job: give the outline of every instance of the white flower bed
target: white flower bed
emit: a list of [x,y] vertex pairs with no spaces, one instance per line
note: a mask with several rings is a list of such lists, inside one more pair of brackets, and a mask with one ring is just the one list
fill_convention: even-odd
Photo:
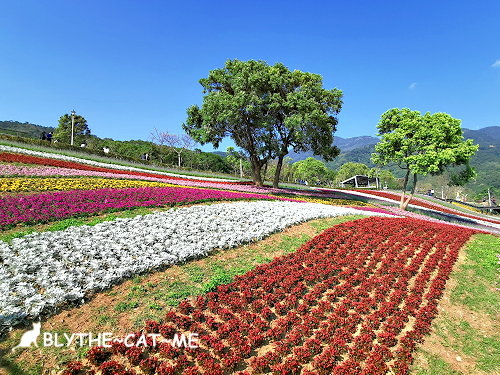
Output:
[[0,241],[0,326],[8,327],[24,318],[34,318],[43,312],[49,314],[65,302],[83,302],[83,298],[93,292],[107,288],[125,278],[197,257],[206,256],[212,249],[233,247],[249,241],[257,240],[293,224],[316,218],[353,214],[374,215],[384,215],[355,209],[318,204],[275,201],[256,201],[194,206],[101,223],[95,226],[72,227],[62,231],[35,233],[13,240],[11,245]]
[[146,169],[101,162],[80,158],[58,154],[44,152],[31,150],[15,147],[3,145],[0,145],[0,151],[19,153],[35,156],[48,158],[72,162],[74,162],[91,165],[99,167],[121,170],[135,171],[142,172],[146,172],[190,179],[221,182],[222,181],[227,182],[238,181],[218,178],[201,177],[197,176],[191,176]]

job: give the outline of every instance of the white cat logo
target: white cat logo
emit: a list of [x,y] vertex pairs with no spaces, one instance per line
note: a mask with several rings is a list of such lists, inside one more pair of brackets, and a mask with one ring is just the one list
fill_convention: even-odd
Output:
[[18,348],[27,348],[31,346],[31,344],[35,344],[36,347],[38,347],[37,340],[40,334],[41,328],[41,323],[40,321],[38,322],[33,322],[33,329],[24,333],[21,338],[20,343],[11,350],[13,351]]

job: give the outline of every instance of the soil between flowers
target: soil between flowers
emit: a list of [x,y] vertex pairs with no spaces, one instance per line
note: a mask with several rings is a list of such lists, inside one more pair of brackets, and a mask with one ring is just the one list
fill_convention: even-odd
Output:
[[136,351],[115,345],[112,350],[102,348],[90,353],[81,365],[87,369],[104,369],[115,365],[117,373],[125,374],[125,368],[141,373],[173,374],[178,373],[262,373],[271,372],[283,374],[380,373],[407,373],[413,358],[413,351],[429,332],[431,322],[437,313],[437,305],[460,249],[475,231],[466,229],[458,232],[451,226],[410,219],[370,218],[342,224],[325,231],[292,254],[280,257],[239,277],[232,283],[218,287],[217,291],[183,302],[160,322],[148,321],[143,332],[159,333],[165,336],[173,331],[187,331],[200,333],[200,349],[179,351],[165,345]]

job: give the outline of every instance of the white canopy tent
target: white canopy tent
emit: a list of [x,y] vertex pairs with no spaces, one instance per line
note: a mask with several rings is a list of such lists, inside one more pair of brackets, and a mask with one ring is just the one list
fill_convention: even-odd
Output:
[[362,175],[355,175],[345,180],[340,183],[342,187],[345,187],[345,185],[351,185],[356,188],[362,187],[371,188],[377,188],[377,190],[380,186],[379,178],[377,177],[370,177]]

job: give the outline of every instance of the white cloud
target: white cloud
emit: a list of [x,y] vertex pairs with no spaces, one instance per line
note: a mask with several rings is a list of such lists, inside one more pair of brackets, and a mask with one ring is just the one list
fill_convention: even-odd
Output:
[[491,67],[496,68],[500,68],[500,60],[496,60],[491,66]]
[[416,82],[412,82],[409,86],[408,88],[411,90],[415,89],[415,88],[417,84]]

